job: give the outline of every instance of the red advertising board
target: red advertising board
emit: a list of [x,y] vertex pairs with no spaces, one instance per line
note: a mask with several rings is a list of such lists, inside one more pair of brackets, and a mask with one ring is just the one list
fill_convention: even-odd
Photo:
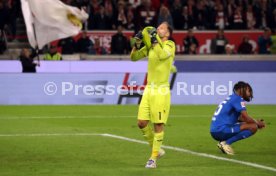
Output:
[[[262,31],[225,31],[225,35],[229,42],[229,44],[234,45],[236,51],[240,44],[244,35],[248,35],[250,39],[250,43],[253,45],[253,49],[257,50],[257,41],[258,37],[262,34]],[[216,35],[216,31],[195,31],[194,33],[196,38],[198,39],[199,43],[198,53],[205,54],[211,53],[210,52],[210,47],[211,39],[215,37]],[[99,38],[101,43],[107,50],[108,51],[110,51],[111,40],[112,36],[117,32],[115,31],[89,31],[88,34],[92,42],[95,38]],[[184,50],[183,44],[183,40],[186,36],[187,32],[181,31],[175,31],[173,35],[173,37],[176,43],[176,50],[178,54],[182,53]],[[128,38],[132,38],[133,32],[125,31],[124,33]]]

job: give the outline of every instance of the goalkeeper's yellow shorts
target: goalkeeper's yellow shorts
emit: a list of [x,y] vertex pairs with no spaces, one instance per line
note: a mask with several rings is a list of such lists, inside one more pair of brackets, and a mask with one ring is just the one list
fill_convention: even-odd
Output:
[[169,115],[170,107],[170,89],[168,85],[164,86],[157,86],[159,87],[147,85],[144,91],[142,99],[139,108],[138,116],[138,120],[148,120],[152,122],[153,123],[162,123],[166,124]]

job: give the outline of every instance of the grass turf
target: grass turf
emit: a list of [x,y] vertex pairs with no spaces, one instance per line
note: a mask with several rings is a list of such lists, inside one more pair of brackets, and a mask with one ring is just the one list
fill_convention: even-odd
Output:
[[[154,170],[146,170],[144,166],[150,154],[150,148],[142,144],[95,135],[87,136],[72,136],[68,135],[50,136],[12,136],[18,134],[49,134],[108,133],[135,139],[144,140],[136,126],[137,106],[0,106],[0,176],[18,176],[25,175],[32,176],[43,175],[47,176],[100,175],[125,176],[158,175],[189,175],[193,176],[230,175],[248,175],[252,176],[267,175],[276,175],[275,172],[234,163],[207,158],[171,150],[167,150],[166,156],[158,161],[158,168]],[[209,126],[211,118],[216,106],[172,106],[169,120],[165,130],[165,145],[183,148],[197,152],[206,153],[218,156],[255,163],[276,168],[276,117],[276,106],[252,105],[248,107],[249,114],[257,118],[264,118],[268,124],[266,128],[250,138],[233,144],[236,154],[235,156],[226,156],[216,149],[216,142],[209,136]],[[11,136],[2,136],[7,134]]]

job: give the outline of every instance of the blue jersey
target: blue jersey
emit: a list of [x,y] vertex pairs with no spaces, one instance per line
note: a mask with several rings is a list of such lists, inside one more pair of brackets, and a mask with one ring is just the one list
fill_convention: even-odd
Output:
[[217,132],[226,125],[232,125],[238,122],[239,117],[241,113],[241,111],[246,110],[245,103],[244,99],[240,96],[234,93],[228,97],[222,102],[220,103],[213,116],[212,119],[210,130],[212,132]]

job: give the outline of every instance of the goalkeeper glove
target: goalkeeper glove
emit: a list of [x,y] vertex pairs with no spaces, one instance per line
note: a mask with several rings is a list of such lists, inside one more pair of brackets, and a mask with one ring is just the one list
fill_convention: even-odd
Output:
[[142,40],[143,38],[142,32],[140,30],[136,35],[135,33],[135,38],[138,39]]
[[136,34],[135,35],[134,39],[135,37],[135,45],[136,49],[140,49],[143,37],[142,32],[140,31]]
[[151,42],[152,44],[157,42],[156,35],[157,35],[157,31],[156,28],[152,27],[154,28],[149,29],[148,32],[151,39]]

